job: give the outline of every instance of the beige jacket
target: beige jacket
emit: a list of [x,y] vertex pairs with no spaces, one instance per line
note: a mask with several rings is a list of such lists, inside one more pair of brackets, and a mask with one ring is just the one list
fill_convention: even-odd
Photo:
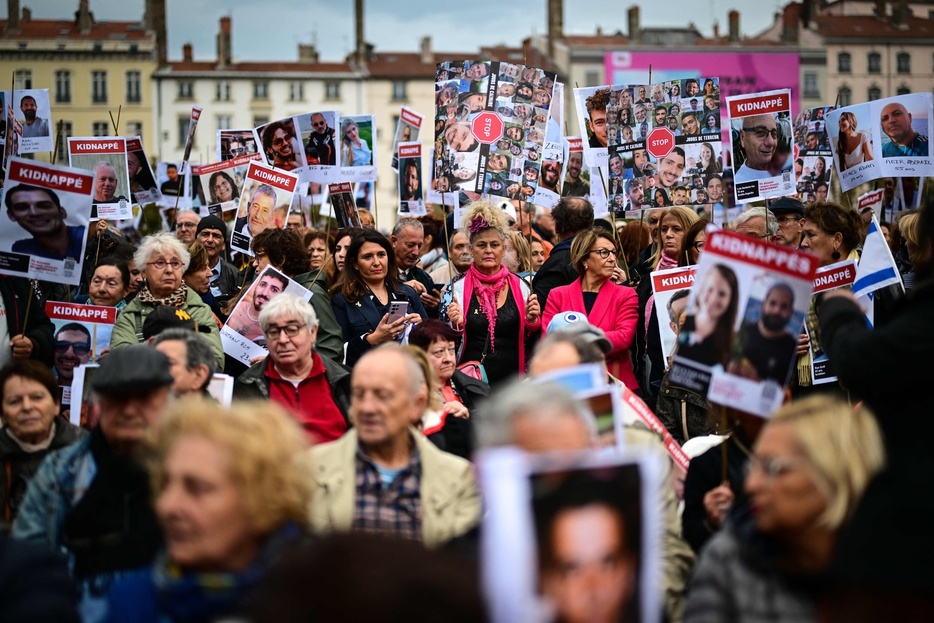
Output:
[[[413,429],[411,433],[420,454],[422,467],[421,497],[423,517],[422,522],[422,540],[426,547],[433,548],[467,532],[477,524],[480,518],[481,504],[472,467],[468,461],[438,449],[420,433]],[[352,525],[355,496],[355,455],[358,443],[356,431],[352,429],[338,440],[311,448],[301,459],[313,487],[308,512],[310,526],[314,532],[350,531]]]

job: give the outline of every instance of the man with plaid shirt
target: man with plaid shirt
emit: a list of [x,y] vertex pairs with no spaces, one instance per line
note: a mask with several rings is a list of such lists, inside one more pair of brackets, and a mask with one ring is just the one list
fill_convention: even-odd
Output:
[[355,365],[351,380],[351,420],[355,427],[338,440],[311,448],[305,458],[313,493],[309,508],[310,523],[315,532],[354,531],[385,534],[420,541],[429,547],[436,547],[470,530],[479,520],[480,502],[471,466],[467,461],[438,449],[414,428],[420,420],[428,402],[428,389],[423,372],[416,360],[397,344],[388,344],[366,354]]

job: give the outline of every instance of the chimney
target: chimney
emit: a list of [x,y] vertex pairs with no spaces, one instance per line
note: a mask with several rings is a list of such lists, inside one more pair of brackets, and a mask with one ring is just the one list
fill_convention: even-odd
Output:
[[183,60],[189,62],[193,60],[193,47],[192,43],[188,42],[188,43],[183,44]]
[[893,2],[892,15],[892,20],[893,24],[896,28],[904,30],[908,29],[908,18],[912,13],[907,1],[908,0],[897,0]]
[[420,62],[423,64],[434,65],[434,55],[431,48],[431,36],[424,36],[420,42]]
[[166,24],[166,11],[165,4],[166,0],[146,0],[143,22],[144,27],[155,35],[156,59],[159,67],[165,67],[168,63]]
[[804,1],[801,7],[800,18],[800,23],[804,29],[810,29],[817,15],[817,11],[816,0],[804,0]]
[[633,5],[628,10],[628,30],[630,43],[639,43],[641,40],[640,13],[639,5]]
[[739,28],[740,12],[734,9],[728,13],[729,27],[729,43],[738,43],[740,40],[740,33]]
[[217,67],[222,68],[230,66],[232,61],[231,46],[231,19],[228,15],[220,18],[219,23],[219,31],[216,38],[217,58]]
[[788,43],[797,43],[799,39],[799,30],[802,21],[806,21],[805,14],[807,10],[807,4],[802,4],[790,3],[784,7],[782,12],[776,14],[776,18],[782,22],[782,30],[781,41]]
[[713,24],[713,38],[716,40],[720,38],[720,36],[719,23],[715,21]]
[[18,34],[20,30],[20,9],[19,0],[8,0],[8,17],[6,31],[5,33],[7,36],[11,34]]
[[355,63],[359,69],[365,67],[367,59],[367,55],[366,44],[364,38],[364,25],[365,21],[364,10],[364,0],[355,0]]
[[311,63],[319,63],[319,55],[314,44],[298,44],[298,56],[300,62]]
[[22,11],[22,16],[21,21],[26,22],[26,21],[30,21],[32,16],[31,10],[29,7],[23,6]]
[[886,5],[886,0],[875,0],[874,7],[874,15],[879,19],[883,19],[887,16]]
[[77,12],[75,13],[77,26],[81,34],[89,34],[94,23],[93,14],[89,8],[89,0],[79,0],[79,7]]
[[555,43],[563,39],[563,0],[548,0],[548,37],[547,41],[548,53],[550,57],[554,57],[554,51]]

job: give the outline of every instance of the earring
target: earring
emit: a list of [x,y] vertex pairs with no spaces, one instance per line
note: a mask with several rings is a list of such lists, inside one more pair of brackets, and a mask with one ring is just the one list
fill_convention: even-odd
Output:
[[588,265],[585,263],[583,266],[586,271],[588,269]]
[[841,256],[840,252],[836,249],[834,249],[834,251],[832,253],[832,257],[834,260],[838,260]]

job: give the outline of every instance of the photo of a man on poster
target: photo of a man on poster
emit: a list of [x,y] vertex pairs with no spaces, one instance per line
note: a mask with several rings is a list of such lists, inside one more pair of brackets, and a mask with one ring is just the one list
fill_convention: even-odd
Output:
[[929,140],[927,136],[915,130],[912,126],[913,116],[901,102],[892,102],[883,107],[879,120],[883,134],[887,137],[888,141],[883,140],[882,147],[882,154],[884,158],[902,157],[907,156],[926,157],[930,155]]
[[31,237],[15,241],[11,248],[12,252],[54,260],[63,260],[67,258],[80,259],[85,236],[85,226],[66,226],[65,221],[68,215],[56,193],[50,189],[24,184],[18,184],[7,189],[4,195],[4,202],[9,219],[27,231]]

